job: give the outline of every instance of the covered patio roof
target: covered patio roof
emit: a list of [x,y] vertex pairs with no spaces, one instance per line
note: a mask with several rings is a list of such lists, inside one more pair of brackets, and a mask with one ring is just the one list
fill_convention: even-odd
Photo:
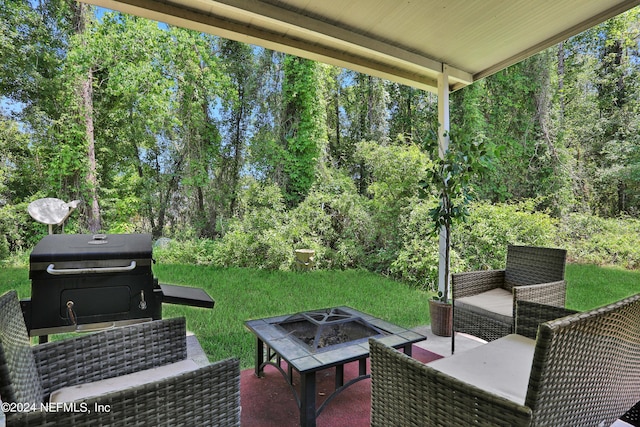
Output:
[[448,73],[448,90],[456,90],[518,62],[542,50],[640,4],[639,0],[384,0],[86,0],[87,3],[272,49],[362,72],[437,93],[438,79],[443,72]]

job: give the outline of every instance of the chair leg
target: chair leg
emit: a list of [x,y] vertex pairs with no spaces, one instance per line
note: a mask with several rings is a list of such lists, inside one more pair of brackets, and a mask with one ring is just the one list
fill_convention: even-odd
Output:
[[451,346],[451,354],[453,355],[455,351],[455,330],[452,331]]
[[[452,321],[451,340],[451,353],[453,356],[455,349],[455,337],[456,333],[455,326],[455,310],[452,306]],[[452,304],[453,306],[453,302],[452,300]]]

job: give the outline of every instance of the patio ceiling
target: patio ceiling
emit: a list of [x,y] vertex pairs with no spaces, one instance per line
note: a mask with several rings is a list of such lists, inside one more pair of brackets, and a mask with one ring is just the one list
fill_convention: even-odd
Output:
[[640,4],[639,0],[267,0],[86,0],[87,3],[268,48],[347,68],[427,90],[437,92],[439,78],[445,70],[450,91],[458,89],[520,61],[542,50]]

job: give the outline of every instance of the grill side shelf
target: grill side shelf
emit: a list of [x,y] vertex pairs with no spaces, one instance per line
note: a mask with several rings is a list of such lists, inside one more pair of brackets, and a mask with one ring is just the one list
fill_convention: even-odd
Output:
[[213,309],[215,302],[203,289],[183,286],[172,285],[160,283],[159,285],[163,293],[162,302],[167,303],[207,308]]

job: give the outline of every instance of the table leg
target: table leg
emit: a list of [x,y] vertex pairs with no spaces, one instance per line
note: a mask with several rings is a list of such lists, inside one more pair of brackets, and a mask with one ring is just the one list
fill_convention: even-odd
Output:
[[316,375],[314,371],[310,373],[305,373],[300,375],[301,382],[300,391],[300,427],[316,427],[316,404],[315,400],[316,388]]
[[256,337],[256,341],[255,368],[255,374],[258,378],[263,376],[263,368],[262,366],[264,362],[264,343],[260,338]]
[[359,376],[363,376],[367,374],[367,368],[366,370],[367,363],[367,359],[365,358],[359,360]]
[[336,365],[335,388],[336,389],[344,385],[344,366],[345,365],[341,364],[337,366]]
[[412,345],[411,343],[404,345],[404,352],[406,355],[411,357],[412,355]]

